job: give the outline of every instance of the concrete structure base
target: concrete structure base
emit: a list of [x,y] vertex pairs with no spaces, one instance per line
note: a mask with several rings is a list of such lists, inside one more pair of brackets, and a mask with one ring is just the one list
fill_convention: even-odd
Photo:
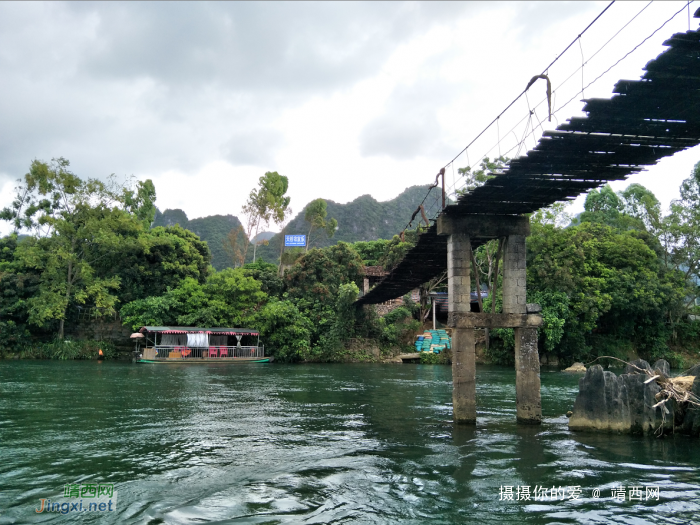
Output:
[[453,420],[459,424],[476,424],[476,378],[475,333],[474,329],[454,329],[452,337],[452,367],[453,389]]
[[533,328],[515,328],[515,357],[516,379],[516,400],[517,422],[524,424],[540,424],[542,419],[540,387],[540,367],[537,340],[537,330]]
[[[524,424],[540,424],[542,419],[540,389],[540,364],[537,342],[537,327],[542,324],[539,305],[526,305],[526,252],[525,239],[529,232],[529,221],[526,217],[510,216],[487,216],[475,215],[456,219],[441,217],[438,222],[438,234],[448,235],[448,258],[447,265],[449,301],[448,325],[454,328],[452,340],[453,406],[454,422],[461,424],[476,424],[476,412],[475,328],[512,327],[515,332],[516,392],[517,422]],[[470,313],[471,273],[471,245],[472,237],[477,240],[499,237],[506,237],[503,261],[503,314]]]

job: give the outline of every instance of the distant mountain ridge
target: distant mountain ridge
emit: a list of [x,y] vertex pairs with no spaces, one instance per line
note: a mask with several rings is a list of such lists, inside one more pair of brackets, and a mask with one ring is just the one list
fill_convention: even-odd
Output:
[[[350,242],[389,239],[402,231],[412,214],[423,200],[428,189],[428,185],[409,187],[395,198],[387,201],[378,201],[370,195],[363,195],[344,205],[327,199],[328,219],[335,218],[338,222],[338,229],[330,240],[322,233],[314,247],[323,247],[333,245],[339,241]],[[241,223],[237,217],[232,215],[216,215],[190,220],[182,209],[167,209],[163,212],[157,211],[154,226],[168,226],[177,224],[197,234],[202,240],[206,240],[212,253],[212,265],[218,270],[233,266],[231,259],[224,249],[223,242],[230,231],[239,227]],[[257,258],[278,264],[282,239],[281,235],[270,232],[263,232],[257,235],[257,240],[268,240],[268,245],[257,246]],[[286,229],[285,234],[308,234],[309,225],[304,220],[305,208],[292,219]],[[248,259],[252,259],[253,249],[248,249]]]
[[212,253],[212,265],[218,270],[233,266],[231,258],[224,249],[224,241],[231,230],[238,228],[241,224],[238,218],[232,215],[215,215],[189,220],[185,212],[180,209],[167,209],[161,213],[158,209],[152,226],[171,226],[177,224],[195,233],[203,240],[207,241],[209,248]]
[[257,236],[253,237],[252,242],[258,242],[258,243],[269,240],[277,234],[274,232],[264,231],[266,232],[260,232]]
[[[330,240],[322,233],[314,247],[323,247],[333,245],[340,241],[349,242],[366,241],[382,239],[390,239],[401,232],[413,213],[423,200],[429,188],[425,186],[411,186],[393,199],[379,202],[370,195],[363,195],[344,205],[327,199],[327,219],[334,218],[338,221],[338,229]],[[281,243],[284,239],[278,234],[269,240],[269,245],[257,247],[258,257],[268,262],[279,262]],[[304,219],[305,208],[293,218],[285,230],[285,234],[308,234],[309,225]]]

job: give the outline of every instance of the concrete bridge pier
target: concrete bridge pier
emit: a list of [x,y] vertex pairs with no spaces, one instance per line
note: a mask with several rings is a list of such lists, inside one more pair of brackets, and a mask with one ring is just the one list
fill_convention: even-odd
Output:
[[[516,391],[517,422],[527,424],[541,424],[540,370],[536,328],[520,327],[514,327],[515,345]],[[503,313],[508,314],[528,314],[528,307],[526,300],[526,250],[525,243],[526,235],[516,235],[507,236],[504,252],[503,277]]]
[[[476,424],[475,332],[475,328],[513,328],[515,333],[516,393],[517,421],[524,424],[541,424],[540,374],[536,327],[542,324],[539,306],[526,304],[526,261],[525,240],[530,231],[528,217],[508,215],[471,215],[454,218],[442,216],[438,219],[437,230],[438,235],[448,235],[448,270],[449,312],[448,325],[453,328],[452,355],[453,389],[453,416],[456,423]],[[506,237],[503,268],[503,314],[472,313],[470,309],[471,278],[470,271],[472,238],[482,240]]]
[[[476,424],[476,377],[475,354],[475,328],[460,328],[454,327],[452,337],[453,412],[453,418],[456,423],[465,424]],[[456,233],[448,237],[448,259],[447,263],[449,303],[448,310],[449,314],[458,313],[464,314],[470,312],[471,294],[471,278],[470,274],[471,260],[471,242],[468,234]]]
[[515,356],[516,378],[516,414],[517,422],[523,424],[541,424],[542,417],[541,404],[541,397],[540,370],[536,328],[515,328]]

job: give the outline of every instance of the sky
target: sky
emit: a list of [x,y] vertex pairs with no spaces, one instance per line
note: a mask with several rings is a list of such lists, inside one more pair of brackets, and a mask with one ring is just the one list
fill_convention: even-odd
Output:
[[[686,2],[662,2],[615,2],[548,71],[554,92],[552,122],[548,122],[544,80],[538,81],[460,157],[451,162],[476,136],[602,12],[609,2],[261,2],[0,2],[0,208],[10,205],[17,179],[26,173],[33,159],[69,158],[73,172],[84,178],[153,179],[159,209],[182,208],[190,219],[215,214],[237,214],[264,172],[275,171],[288,177],[292,209],[296,212],[319,196],[343,204],[368,193],[380,201],[394,198],[408,186],[431,183],[445,164],[449,189],[461,186],[457,168],[477,165],[483,156],[515,156],[533,148],[543,131],[581,113],[583,98],[609,98],[617,79],[639,79],[645,64],[664,50],[662,42],[676,32],[698,28],[686,9],[649,37]],[[618,191],[633,181],[647,186],[667,206],[700,157],[700,148],[693,148],[612,186]],[[647,38],[645,42],[596,81],[589,84]],[[574,212],[583,208],[581,197],[571,206]],[[9,233],[9,223],[0,223],[0,234]]]

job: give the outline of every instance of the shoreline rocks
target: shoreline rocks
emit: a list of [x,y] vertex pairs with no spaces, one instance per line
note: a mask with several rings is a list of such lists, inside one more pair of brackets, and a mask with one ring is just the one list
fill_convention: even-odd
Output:
[[[645,371],[670,377],[670,366],[665,360],[658,360],[652,368],[646,361],[639,359],[626,367],[625,372],[619,376],[605,370],[599,365],[591,366],[579,381],[579,390],[569,422],[569,429],[579,431],[592,431],[643,434],[658,432],[680,432],[695,435],[700,434],[700,410],[670,402],[661,406],[653,407],[659,402],[655,396],[662,390],[655,381],[647,382],[650,377]],[[695,377],[691,391],[696,395],[700,395],[700,366],[690,370]]]
[[579,362],[575,362],[574,364],[564,370],[564,372],[577,373],[582,373],[587,371],[587,370],[583,364]]

